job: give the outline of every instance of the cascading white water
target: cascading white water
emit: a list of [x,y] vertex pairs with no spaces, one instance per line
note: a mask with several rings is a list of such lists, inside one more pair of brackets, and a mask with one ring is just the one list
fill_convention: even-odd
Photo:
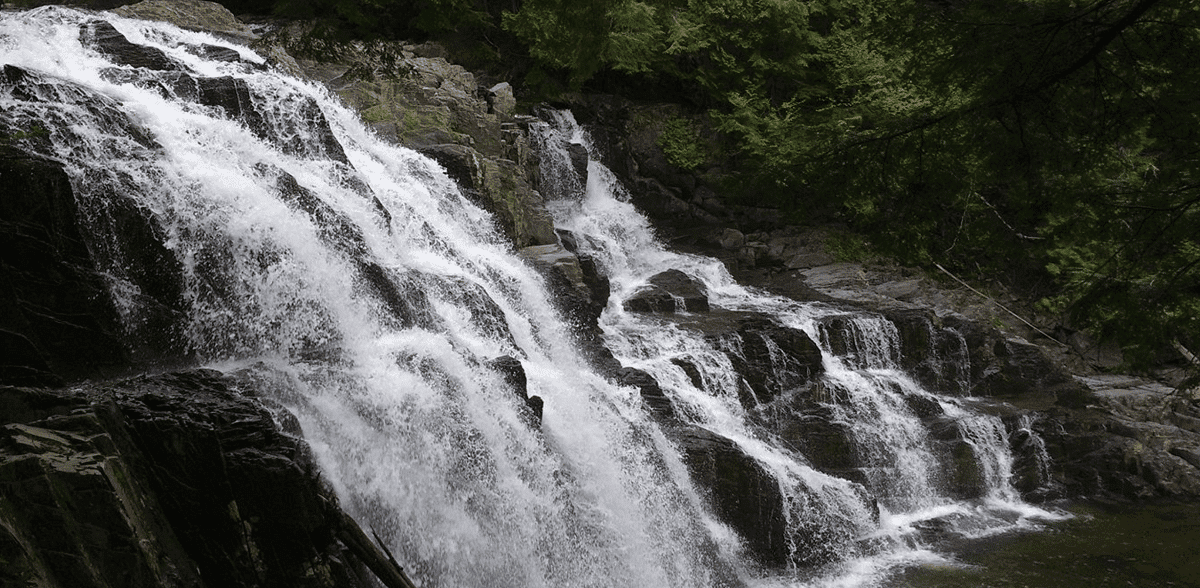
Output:
[[[537,275],[504,245],[486,213],[466,201],[438,165],[414,152],[379,141],[347,110],[317,87],[255,66],[263,60],[248,50],[204,34],[107,15],[46,8],[5,15],[0,27],[0,62],[20,69],[0,101],[6,128],[47,128],[46,154],[65,162],[97,243],[119,241],[121,234],[102,234],[108,207],[122,197],[152,215],[181,271],[186,308],[185,346],[211,365],[245,372],[297,415],[322,468],[352,514],[383,537],[414,579],[426,586],[720,586],[717,570],[732,568],[710,541],[707,517],[678,457],[627,390],[608,383],[584,365]],[[81,31],[105,21],[134,43],[159,49],[178,66],[163,73],[116,63],[81,43]],[[522,404],[487,361],[506,355],[521,360],[530,392],[546,399],[541,428],[528,427]],[[258,130],[225,109],[198,102],[190,88],[211,86],[245,90]],[[141,311],[137,281],[126,274],[119,247],[112,247],[107,274],[132,322]],[[196,56],[203,45],[232,48],[242,61],[210,61]],[[326,135],[333,136],[345,159],[332,152]]]
[[[783,582],[822,585],[870,585],[892,566],[929,557],[930,553],[902,539],[924,520],[945,519],[951,528],[970,536],[1009,530],[1031,518],[1054,518],[1058,515],[1023,505],[1010,483],[1012,459],[1001,419],[969,411],[956,396],[966,388],[962,379],[970,367],[958,366],[948,397],[924,389],[899,368],[900,342],[895,325],[880,316],[861,314],[841,316],[846,311],[815,304],[800,304],[739,286],[718,260],[671,252],[653,238],[648,222],[629,202],[630,198],[609,170],[593,159],[589,165],[587,190],[581,197],[554,202],[556,224],[576,234],[582,250],[598,259],[613,281],[613,296],[601,320],[606,342],[620,361],[653,374],[685,420],[729,438],[771,470],[785,496],[820,496],[819,502],[792,502],[787,523],[816,542],[796,541],[790,546],[792,562],[806,562],[804,550],[816,550],[815,543],[835,546],[843,562],[824,569],[825,578],[792,576]],[[869,494],[850,481],[818,471],[803,454],[787,449],[749,413],[738,397],[743,386],[729,359],[741,353],[738,343],[717,345],[700,330],[688,329],[689,318],[664,317],[626,311],[620,303],[656,273],[677,268],[705,283],[712,307],[735,312],[753,311],[770,315],[775,323],[802,331],[821,344],[824,372],[813,394],[828,410],[824,418],[848,428],[864,467],[860,469]],[[972,448],[982,476],[984,505],[974,505],[950,497],[929,432],[911,406],[915,402],[933,406],[952,422],[962,441]],[[542,150],[559,155],[543,161],[543,174],[561,173],[567,164],[565,143],[589,144],[589,139],[568,112],[556,112],[541,133]],[[840,317],[843,350],[834,353],[824,326],[827,317]],[[786,382],[789,367],[769,341],[767,347],[778,383]]]
[[[744,556],[744,540],[715,516],[672,441],[648,414],[637,391],[607,382],[581,357],[538,276],[505,245],[486,213],[468,202],[437,165],[414,152],[379,141],[346,109],[314,85],[269,71],[252,51],[200,33],[102,14],[47,8],[5,15],[0,25],[0,64],[13,66],[0,86],[0,116],[6,130],[31,130],[31,148],[66,164],[99,260],[132,333],[150,314],[146,280],[132,268],[110,213],[127,202],[153,219],[178,274],[185,319],[178,343],[204,362],[254,379],[262,390],[296,414],[324,472],[350,512],[381,535],[415,580],[426,586],[711,586],[825,581],[760,578]],[[989,499],[1011,505],[1017,499],[1007,486],[1005,436],[997,421],[975,415],[964,404],[919,388],[897,368],[895,332],[879,317],[855,317],[854,357],[834,355],[820,336],[820,319],[842,311],[768,296],[738,285],[717,260],[667,251],[608,170],[592,159],[583,198],[552,203],[558,225],[572,231],[612,280],[613,294],[601,321],[605,342],[623,364],[645,370],[658,380],[684,421],[730,440],[778,484],[791,571],[811,563],[834,562],[823,574],[870,583],[871,573],[924,553],[895,538],[907,524],[956,509],[993,521],[946,495],[939,484],[930,439],[904,399],[917,397],[943,407],[983,461]],[[743,383],[731,365],[744,341],[729,336],[717,344],[679,322],[625,311],[620,304],[654,273],[679,269],[705,283],[712,305],[729,313],[761,313],[822,343],[824,409],[848,429],[865,466],[862,481],[824,471],[757,422],[763,418],[742,401]],[[129,41],[160,50],[175,66],[168,72],[117,63],[80,40],[98,22],[109,23]],[[546,400],[542,423],[531,427],[525,408],[490,362],[504,355],[521,361],[531,393]],[[568,114],[557,113],[541,138],[549,155],[564,141],[588,142]],[[767,341],[777,385],[795,380],[793,366]],[[205,92],[236,93],[241,115],[205,99]],[[233,50],[241,60],[207,60],[203,45]]]

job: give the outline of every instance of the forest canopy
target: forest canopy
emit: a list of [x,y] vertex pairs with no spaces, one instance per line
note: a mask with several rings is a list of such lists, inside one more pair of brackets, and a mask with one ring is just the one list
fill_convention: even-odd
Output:
[[910,263],[939,264],[978,279],[997,279],[1039,296],[1044,311],[1067,317],[1070,324],[1121,341],[1131,362],[1145,364],[1177,349],[1200,349],[1200,71],[1200,12],[1191,0],[810,0],[389,0],[276,0],[275,10],[284,15],[333,17],[367,35],[470,35],[490,46],[494,59],[522,63],[528,81],[552,77],[577,90],[599,78],[620,76],[675,90],[710,118],[726,140],[752,199],[795,212],[829,210],[869,239],[876,250]]

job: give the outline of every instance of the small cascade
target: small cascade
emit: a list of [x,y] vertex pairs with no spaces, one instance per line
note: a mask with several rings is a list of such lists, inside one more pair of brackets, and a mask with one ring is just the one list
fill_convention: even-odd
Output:
[[1016,493],[1011,483],[1013,460],[1012,454],[1009,450],[1009,436],[1003,423],[999,417],[992,415],[978,415],[966,413],[959,416],[956,422],[961,438],[970,449],[978,469],[980,481],[985,497],[1003,500],[1017,500]]
[[856,369],[897,369],[900,356],[900,340],[899,333],[894,323],[881,317],[861,314],[857,315],[834,316],[820,322],[818,326],[819,339],[824,348],[828,350],[847,366]]
[[1038,479],[1045,481],[1050,479],[1052,461],[1044,440],[1034,427],[1038,418],[1033,415],[1023,413],[1019,418],[1016,435],[1023,439],[1022,446],[1022,452],[1031,455]]

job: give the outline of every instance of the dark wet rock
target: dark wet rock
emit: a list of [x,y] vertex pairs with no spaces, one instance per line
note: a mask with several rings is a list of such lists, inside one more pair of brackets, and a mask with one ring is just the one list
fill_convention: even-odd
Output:
[[652,276],[645,285],[622,303],[627,310],[637,312],[654,312],[671,313],[679,311],[694,312],[704,312],[710,310],[706,287],[698,280],[679,270],[671,269]]
[[[280,198],[291,207],[305,213],[311,217],[321,239],[344,253],[357,270],[353,278],[358,286],[381,301],[397,324],[405,326],[420,324],[427,326],[434,321],[427,310],[428,304],[423,288],[412,282],[420,277],[408,276],[404,280],[379,264],[370,254],[362,230],[343,214],[334,209],[309,189],[298,182],[294,176],[278,169],[264,169],[263,173],[277,174],[276,186]],[[212,283],[220,283],[221,264],[217,263],[213,269]]]
[[[335,137],[327,119],[314,99],[298,93],[280,98],[276,101],[255,98],[248,83],[242,79],[230,76],[205,77],[181,71],[156,71],[110,68],[102,72],[105,78],[116,83],[130,83],[142,88],[155,91],[165,98],[182,100],[221,109],[228,118],[242,123],[261,140],[277,146],[286,153],[302,157],[330,159],[349,166],[344,149]],[[286,117],[279,112],[273,112],[272,108],[286,110]],[[316,133],[315,141],[308,140],[314,129]]]
[[[122,104],[113,99],[72,83],[46,76],[40,72],[4,64],[0,80],[15,101],[35,103],[59,103],[72,106],[96,119],[96,123],[114,136],[122,136],[131,142],[123,147],[129,156],[136,158],[160,151],[161,147],[150,133],[129,117]],[[19,108],[14,108],[0,123],[6,135],[20,137],[20,147],[47,157],[56,155],[50,143],[51,131],[61,134],[65,142],[73,145],[85,141],[73,126],[79,123],[78,116],[35,107],[42,114],[31,116]]]
[[51,385],[116,369],[130,360],[117,314],[104,281],[93,262],[84,237],[78,230],[79,215],[72,186],[61,164],[0,145],[0,173],[6,185],[5,197],[0,199],[0,306],[5,309],[0,316],[0,383],[20,385]]
[[419,151],[440,164],[451,178],[465,191],[475,191],[473,200],[481,198],[479,192],[483,187],[483,183],[481,163],[481,155],[471,147],[453,143],[445,143],[420,147]]
[[899,309],[885,312],[885,316],[895,325],[899,337],[900,365],[917,379],[925,388],[945,394],[966,395],[971,393],[971,374],[966,371],[972,363],[971,352],[963,335],[951,326],[947,326],[929,309]]
[[833,418],[830,409],[824,406],[812,406],[801,410],[788,410],[784,417],[772,419],[769,425],[791,448],[808,458],[814,467],[823,472],[859,482],[865,481],[865,475],[861,472],[862,462],[857,450],[853,434],[848,423],[840,422]]
[[744,538],[753,556],[764,565],[778,567],[787,566],[789,559],[784,511],[786,507],[777,482],[763,466],[747,454],[731,440],[699,427],[689,427],[676,430],[676,437],[687,465],[698,486],[702,488],[717,515]]
[[100,20],[95,20],[81,25],[80,38],[81,42],[103,54],[116,63],[133,67],[161,71],[178,70],[182,67],[159,49],[132,43],[109,22]]
[[569,158],[574,172],[580,185],[587,186],[588,170],[589,155],[585,147],[578,143],[570,143],[567,147]]
[[141,362],[173,361],[188,354],[182,331],[188,306],[186,298],[182,264],[173,251],[166,246],[166,233],[160,220],[151,210],[139,205],[118,186],[97,182],[93,185],[94,192],[84,200],[84,210],[80,222],[88,225],[91,253],[97,268],[103,269],[111,280],[117,276],[124,284],[110,284],[110,288],[129,290],[124,301],[126,330],[124,337],[135,359]]
[[431,288],[436,289],[442,297],[458,307],[468,310],[473,326],[493,339],[506,342],[513,348],[517,347],[503,310],[481,285],[464,277],[446,276],[427,276],[425,279]]
[[598,267],[590,257],[572,254],[559,244],[523,248],[518,253],[546,278],[557,301],[569,320],[574,323],[579,331],[588,332],[595,330],[599,316],[607,304],[609,293],[609,281],[599,271]]
[[658,382],[653,376],[643,370],[630,367],[624,367],[615,372],[614,381],[619,385],[637,388],[646,406],[654,417],[661,422],[671,422],[676,416],[673,404],[665,394]]
[[487,362],[488,366],[500,373],[511,390],[520,400],[526,412],[527,419],[533,428],[541,424],[544,402],[540,396],[532,396],[528,395],[527,376],[522,363],[519,359],[508,355],[495,358]]
[[907,394],[902,398],[908,407],[918,418],[926,419],[942,416],[945,412],[940,403],[935,399],[930,397],[913,394]]
[[241,61],[241,54],[231,48],[205,44],[203,44],[190,49],[197,55],[209,60],[235,63]]
[[[278,146],[286,153],[303,157],[332,159],[347,165],[348,161],[343,148],[334,135],[324,114],[314,100],[306,96],[297,95],[283,98],[281,105],[288,110],[289,116],[275,116],[265,108],[266,101],[257,101],[252,97],[249,85],[242,79],[231,77],[195,77],[189,79],[181,78],[176,84],[177,95],[186,96],[189,89],[186,84],[194,84],[198,103],[208,106],[218,107],[225,111],[228,117],[242,122],[259,138]],[[300,129],[317,129],[318,138],[313,149],[311,144],[303,138],[308,134]],[[300,123],[293,122],[295,114],[300,116]]]
[[690,382],[695,388],[703,390],[705,387],[701,374],[698,368],[693,362],[683,358],[677,357],[671,359],[671,363],[680,368],[687,375]]
[[128,380],[105,386],[91,384],[67,390],[0,389],[0,504],[20,504],[21,508],[0,508],[0,552],[7,554],[0,579],[30,581],[47,588],[105,586],[159,587],[172,586],[368,586],[358,567],[365,563],[386,573],[387,558],[338,507],[335,496],[320,481],[305,443],[280,431],[271,414],[234,380],[215,372],[199,370]]
[[743,404],[749,408],[770,402],[781,395],[810,385],[824,370],[820,348],[807,334],[800,330],[776,324],[766,317],[755,316],[741,321],[734,332],[717,338],[717,342],[730,358],[734,368],[749,387],[743,397]]

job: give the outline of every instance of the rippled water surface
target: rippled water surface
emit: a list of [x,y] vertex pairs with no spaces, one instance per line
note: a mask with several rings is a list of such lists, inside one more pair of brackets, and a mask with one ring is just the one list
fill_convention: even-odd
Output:
[[887,588],[1019,588],[1200,587],[1200,504],[1158,504],[1147,506],[1106,507],[1094,505],[1071,506],[1075,518],[1050,525],[1041,532],[1019,533],[966,542],[951,547],[954,561],[915,567],[895,576],[886,584]]

